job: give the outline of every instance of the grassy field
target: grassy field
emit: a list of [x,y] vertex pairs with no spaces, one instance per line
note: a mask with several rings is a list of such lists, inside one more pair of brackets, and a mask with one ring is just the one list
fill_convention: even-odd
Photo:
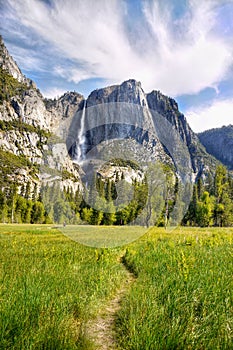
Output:
[[125,349],[201,349],[232,349],[233,325],[233,233],[228,230],[207,229],[205,230],[184,230],[167,235],[154,230],[143,241],[137,242],[127,249],[125,257],[125,262],[138,278],[124,302],[117,321],[120,348]]
[[[0,308],[0,349],[94,349],[94,345],[85,334],[85,325],[88,320],[93,319],[101,308],[111,299],[127,277],[125,270],[119,258],[124,255],[123,262],[137,277],[123,299],[121,309],[116,316],[117,341],[119,349],[229,349],[233,348],[232,340],[233,334],[233,231],[229,229],[178,229],[169,233],[157,228],[150,229],[145,235],[133,243],[117,248],[104,249],[88,247],[71,240],[53,227],[42,225],[0,225],[0,277],[1,281]],[[95,227],[97,235],[99,228]]]
[[58,231],[45,226],[9,225],[0,225],[1,238],[0,242],[1,272],[0,349],[88,349],[89,345],[83,335],[83,325],[86,320],[94,316],[105,300],[111,296],[124,278],[125,271],[118,261],[119,251],[88,248],[68,239]]
[[62,233],[73,240],[85,245],[88,246],[99,248],[103,247],[108,248],[112,248],[117,247],[128,244],[136,240],[145,234],[148,230],[148,228],[137,226],[123,225],[125,226],[108,226],[78,225],[68,225],[68,226],[58,228]]

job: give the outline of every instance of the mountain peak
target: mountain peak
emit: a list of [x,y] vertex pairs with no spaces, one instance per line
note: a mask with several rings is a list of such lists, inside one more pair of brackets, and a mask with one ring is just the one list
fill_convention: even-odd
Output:
[[138,88],[136,87],[142,88],[141,86],[141,82],[134,79],[129,79],[125,81],[120,85],[123,86],[127,86],[133,88]]
[[140,104],[138,105],[145,106],[146,104],[146,96],[141,86],[141,83],[134,79],[130,79],[125,81],[119,85],[114,85],[99,89],[94,90],[89,96],[87,100],[87,106],[90,106],[102,103],[119,103],[117,102]]
[[26,78],[24,74],[21,71],[17,64],[9,53],[9,52],[4,43],[4,41],[1,35],[0,36],[0,67],[9,73],[13,78],[17,79],[20,83],[25,83],[28,87],[32,87],[36,88],[36,84],[31,80]]

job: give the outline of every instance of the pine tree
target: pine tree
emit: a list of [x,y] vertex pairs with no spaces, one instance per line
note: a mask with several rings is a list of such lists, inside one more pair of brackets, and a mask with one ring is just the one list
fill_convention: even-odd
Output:
[[7,191],[7,205],[9,210],[9,214],[11,223],[14,223],[15,215],[15,207],[17,195],[17,184],[13,183],[9,186],[9,187]]
[[81,219],[85,222],[91,224],[92,222],[92,216],[93,210],[92,208],[84,207],[83,209],[82,207],[81,215]]
[[204,188],[203,181],[201,177],[199,177],[197,181],[197,191],[198,199],[200,200],[203,194],[204,190]]
[[32,195],[32,201],[35,202],[38,200],[38,186],[36,182],[34,185],[34,187]]
[[36,224],[41,224],[45,221],[44,220],[45,211],[43,203],[36,201],[38,202],[34,202],[32,206],[31,217],[31,223]]
[[6,197],[3,191],[1,189],[0,192],[0,221],[4,223],[7,222],[8,222],[8,209]]
[[225,225],[231,221],[230,218],[231,208],[232,202],[230,198],[230,189],[228,177],[226,168],[221,165],[217,167],[214,182],[214,187],[216,200],[215,204],[214,217],[214,221],[216,226],[221,226]]
[[112,200],[112,184],[110,180],[108,178],[105,185],[105,197],[108,202]]
[[106,225],[112,225],[114,224],[116,220],[115,207],[112,201],[109,201],[106,205],[104,211],[103,220],[103,224]]
[[213,222],[213,218],[212,220],[213,215],[213,211],[214,205],[213,198],[210,197],[208,192],[206,190],[202,195],[201,200],[197,202],[197,211],[196,216],[197,220],[197,224],[202,227],[211,226]]
[[96,182],[96,188],[98,193],[100,197],[104,197],[105,191],[104,186],[104,182],[99,175],[98,177],[97,175]]
[[75,206],[75,210],[76,214],[80,209],[80,207],[82,200],[82,194],[79,189],[75,192],[74,199]]
[[197,184],[194,184],[193,187],[193,196],[189,206],[188,212],[186,214],[183,221],[184,223],[192,226],[197,224],[197,211],[198,195]]
[[31,197],[31,185],[29,181],[28,181],[26,185],[25,192],[25,196],[24,194],[25,199],[30,199]]

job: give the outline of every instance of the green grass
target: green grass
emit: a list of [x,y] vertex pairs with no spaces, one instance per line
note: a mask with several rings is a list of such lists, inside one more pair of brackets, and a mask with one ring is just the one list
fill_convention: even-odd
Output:
[[[119,349],[157,349],[232,349],[233,307],[233,248],[233,229],[178,229],[168,233],[161,229],[151,229],[142,237],[133,243],[120,248],[105,249],[88,247],[71,240],[50,225],[0,225],[0,278],[1,282],[0,307],[0,349],[93,349],[94,345],[85,337],[85,323],[96,315],[99,309],[106,305],[106,300],[111,298],[127,277],[119,258],[124,252],[124,262],[137,277],[122,301],[122,307],[117,316],[116,323],[117,337]],[[80,227],[80,236],[92,236],[94,231],[102,237],[104,229],[97,227],[87,228]],[[105,234],[118,234],[114,227],[110,227]],[[132,234],[132,228],[128,228],[128,236]],[[124,230],[127,235],[126,226]]]
[[136,240],[145,234],[149,229],[138,226],[127,226],[129,225],[121,226],[109,226],[75,225],[68,225],[64,228],[60,228],[61,232],[73,240],[85,245],[99,248],[101,247],[110,248],[122,246],[130,243]]
[[1,282],[0,337],[0,349],[86,349],[90,347],[83,333],[83,325],[86,320],[94,316],[99,309],[121,283],[125,273],[117,258],[120,252],[112,249],[111,253],[103,249],[88,248],[70,240],[64,236],[58,231],[45,226],[15,225],[0,225],[1,234],[0,247]]
[[188,234],[187,229],[180,232],[175,231],[171,234],[162,234],[157,230],[151,230],[147,240],[137,242],[129,247],[125,256],[125,261],[128,266],[138,277],[123,305],[117,319],[119,349],[196,349],[232,349],[233,323],[233,251],[232,247],[233,239],[233,231],[213,229],[199,230],[190,230]]

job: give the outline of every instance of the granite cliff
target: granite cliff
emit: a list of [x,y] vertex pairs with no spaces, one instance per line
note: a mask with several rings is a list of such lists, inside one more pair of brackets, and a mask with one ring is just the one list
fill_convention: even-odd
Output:
[[[19,188],[28,182],[35,185],[39,188],[42,182],[47,182],[51,181],[55,178],[60,180],[63,187],[72,187],[74,191],[79,187],[80,183],[79,171],[68,156],[64,141],[61,136],[59,126],[63,120],[71,119],[78,109],[84,97],[76,92],[66,93],[58,99],[50,100],[44,98],[34,82],[24,76],[14,60],[10,55],[0,36],[0,126],[1,172],[4,176],[3,183],[17,183]],[[13,170],[13,174],[7,159],[11,153],[14,155],[17,165]],[[9,171],[6,173],[2,170],[6,163]]]
[[[134,153],[138,144],[141,148],[141,156],[148,160],[159,160],[171,166],[175,166],[172,152],[166,144],[170,136],[166,126],[175,130],[187,148],[190,156],[193,179],[211,172],[216,164],[216,160],[208,154],[196,135],[189,126],[183,114],[179,112],[177,102],[157,91],[153,91],[149,94],[145,93],[140,83],[132,79],[124,82],[120,85],[116,85],[93,91],[85,101],[83,96],[75,92],[67,92],[58,99],[45,99],[32,81],[24,76],[6,48],[0,36],[0,72],[1,76],[0,109],[0,146],[2,154],[1,161],[4,165],[4,159],[9,153],[28,161],[19,163],[17,173],[7,175],[9,179],[22,184],[28,181],[39,184],[44,181],[52,181],[59,176],[64,187],[72,186],[76,188],[81,186],[79,160],[77,156],[79,147],[83,157],[103,142],[118,139],[129,140],[129,151]],[[84,134],[82,141],[78,138],[82,127]],[[67,153],[67,149],[71,156],[70,158]],[[162,129],[160,123],[164,124]],[[65,170],[66,176],[63,176]]]
[[[85,140],[82,151],[87,153],[99,144],[105,140],[111,140],[115,138],[132,139],[144,146],[151,158],[155,160],[157,159],[168,164],[174,163],[173,154],[168,145],[171,134],[171,128],[178,135],[188,150],[191,162],[192,171],[194,179],[200,176],[204,177],[216,167],[216,160],[208,154],[196,135],[190,128],[184,115],[179,111],[178,106],[175,100],[164,95],[158,91],[153,91],[148,94],[144,92],[140,82],[131,79],[120,84],[93,91],[88,97],[86,101],[85,122]],[[78,130],[80,129],[80,116],[76,123],[72,124],[72,129],[77,130],[77,134],[73,136],[73,141],[77,139]],[[69,140],[68,145],[71,155],[75,156],[75,148],[78,145]]]
[[231,170],[233,170],[233,124],[228,126],[224,126],[221,128],[217,128],[209,130],[203,132],[198,134],[198,136],[201,142],[206,148],[207,152],[211,154],[225,165]]

